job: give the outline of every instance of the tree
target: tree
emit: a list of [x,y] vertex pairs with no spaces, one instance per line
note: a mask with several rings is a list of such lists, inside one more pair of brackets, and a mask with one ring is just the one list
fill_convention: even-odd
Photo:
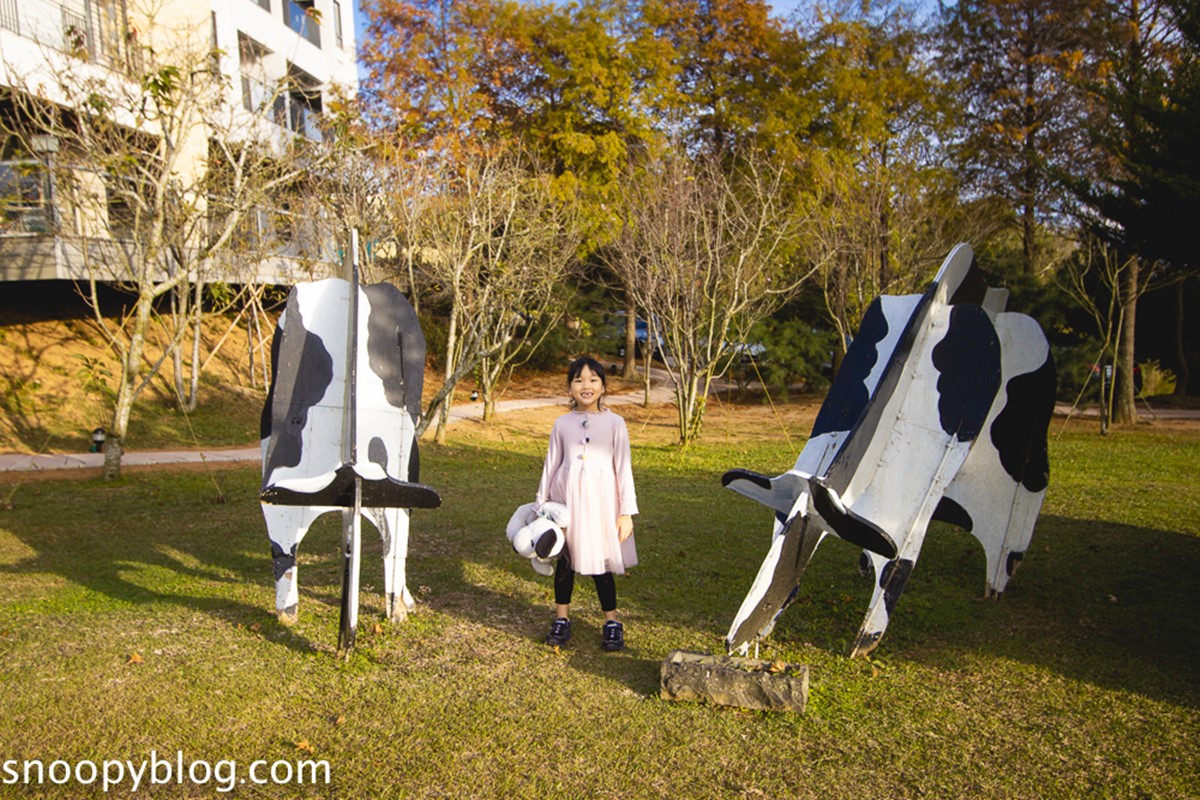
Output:
[[420,271],[427,284],[439,290],[427,299],[445,305],[448,318],[446,344],[441,356],[444,368],[444,384],[429,403],[416,432],[421,436],[437,413],[436,441],[443,442],[454,389],[463,376],[478,370],[490,395],[503,370],[513,362],[521,345],[536,341],[539,326],[553,325],[566,310],[562,288],[579,244],[579,234],[568,209],[548,189],[548,176],[519,151],[494,155],[480,154],[441,163],[428,211],[418,229],[417,247],[422,256]]
[[657,97],[650,97],[668,137],[683,143],[689,152],[730,152],[747,148],[758,137],[767,133],[778,90],[773,58],[781,48],[781,31],[765,0],[649,0],[643,4],[643,15],[659,36],[671,45],[674,69],[668,74],[673,80]]
[[[128,62],[128,75],[105,71],[71,54],[45,51],[43,69],[19,76],[6,64],[13,113],[4,124],[27,154],[49,154],[44,167],[55,190],[61,220],[56,234],[81,260],[94,321],[119,361],[114,407],[105,446],[104,477],[118,477],[132,409],[143,391],[202,318],[204,288],[221,256],[236,247],[244,217],[276,186],[287,183],[307,167],[290,156],[291,140],[283,139],[266,146],[255,143],[256,120],[241,116],[227,104],[226,84],[207,40],[197,40],[192,20],[181,29],[155,23]],[[115,285],[134,298],[119,320],[102,315],[98,294],[100,283]],[[148,360],[145,341],[154,324],[163,326],[168,345],[162,359]],[[193,398],[202,361],[193,347]],[[173,301],[174,315],[161,316],[160,307]]]
[[[1101,341],[1101,348],[1096,360],[1101,370],[1101,432],[1107,434],[1109,422],[1129,421],[1120,419],[1118,399],[1120,388],[1118,380],[1110,381],[1104,371],[1114,365],[1120,373],[1122,359],[1130,348],[1125,341],[1132,333],[1125,316],[1131,306],[1136,307],[1136,301],[1148,288],[1151,270],[1141,270],[1140,257],[1127,251],[1123,253],[1099,236],[1085,236],[1084,243],[1072,259],[1068,260],[1059,274],[1060,285],[1091,315],[1097,326]],[[1131,370],[1128,383],[1131,393],[1133,383]]]
[[417,144],[454,157],[480,148],[502,136],[510,115],[505,108],[514,104],[508,93],[522,84],[519,73],[524,62],[519,33],[520,4],[503,0],[367,0],[362,7],[369,21],[361,56],[369,74],[365,83],[368,107],[377,125],[401,135]]
[[1086,84],[1096,109],[1087,126],[1091,155],[1098,167],[1070,182],[1083,205],[1082,219],[1089,230],[1126,254],[1129,263],[1118,291],[1122,322],[1113,413],[1115,423],[1136,422],[1133,379],[1137,301],[1148,282],[1140,273],[1143,259],[1150,266],[1169,265],[1178,281],[1198,264],[1187,232],[1200,207],[1200,171],[1193,141],[1200,131],[1195,55],[1197,44],[1194,3],[1171,5],[1153,0],[1126,0],[1105,5],[1092,54],[1096,64],[1096,79]]
[[942,6],[941,68],[944,75],[957,80],[956,92],[964,101],[961,134],[953,145],[962,169],[977,192],[1000,196],[1017,208],[1021,224],[1024,271],[1031,273],[1042,266],[1038,246],[1039,227],[1047,220],[1063,213],[1064,188],[1050,177],[1055,170],[1078,168],[1076,158],[1081,149],[1081,121],[1088,112],[1077,83],[1087,63],[1083,56],[1097,0],[962,0]]
[[611,251],[613,269],[622,275],[637,301],[666,343],[668,371],[675,389],[680,443],[690,444],[700,432],[711,382],[726,372],[737,353],[733,343],[743,342],[751,326],[796,292],[812,272],[796,270],[792,249],[802,222],[796,206],[787,201],[792,194],[784,190],[785,171],[751,150],[742,158],[721,159],[717,154],[691,159],[677,152],[643,164],[630,176],[624,203],[625,226]]
[[866,6],[832,15],[818,14],[797,33],[803,37],[791,70],[791,82],[807,81],[814,102],[802,127],[806,140],[799,144],[805,181],[812,191],[813,224],[804,251],[811,263],[824,263],[820,276],[828,317],[838,335],[834,353],[835,370],[869,303],[879,294],[915,292],[956,242],[976,239],[996,224],[996,215],[979,203],[966,213],[961,202],[962,186],[948,166],[943,144],[952,130],[954,108],[944,84],[925,55],[926,39],[902,6]]

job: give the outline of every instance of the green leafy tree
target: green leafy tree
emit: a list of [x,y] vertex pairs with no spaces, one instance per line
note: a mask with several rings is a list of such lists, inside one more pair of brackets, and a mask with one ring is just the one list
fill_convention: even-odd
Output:
[[942,144],[950,134],[954,108],[945,86],[925,55],[927,40],[904,7],[884,4],[861,6],[838,14],[816,13],[796,30],[800,45],[791,64],[793,85],[808,84],[812,107],[800,108],[796,127],[805,137],[797,143],[798,169],[810,191],[813,223],[803,244],[808,262],[818,264],[827,316],[842,343],[835,351],[835,367],[871,300],[882,293],[905,293],[917,290],[956,241],[976,239],[996,224],[994,215],[982,204],[967,214],[961,203],[962,184],[948,167]]
[[1089,62],[1083,57],[1099,0],[963,0],[944,6],[940,32],[942,73],[957,82],[956,93],[963,101],[960,135],[954,142],[958,162],[975,192],[999,196],[1016,208],[1021,225],[1024,269],[1029,273],[1045,266],[1038,249],[1039,227],[1063,213],[1066,191],[1051,177],[1055,170],[1075,169],[1081,146],[1081,123],[1089,111],[1077,84]]
[[[1199,265],[1189,235],[1191,222],[1200,211],[1200,161],[1194,145],[1200,129],[1200,77],[1197,73],[1197,11],[1194,3],[1124,0],[1106,5],[1097,25],[1092,57],[1096,65],[1096,79],[1086,84],[1096,110],[1088,119],[1090,153],[1095,166],[1070,182],[1083,205],[1083,218],[1090,231],[1124,253],[1128,264],[1115,288],[1121,323],[1116,340],[1117,381],[1113,406],[1113,421],[1127,423],[1137,420],[1133,380],[1137,302],[1154,278],[1162,277],[1179,282]],[[1187,361],[1181,347],[1179,362],[1186,385]],[[1182,324],[1177,320],[1177,341]]]
[[658,94],[651,99],[667,134],[691,149],[715,153],[743,151],[753,140],[774,130],[770,122],[781,94],[774,58],[784,47],[781,25],[771,15],[766,0],[647,0],[642,7],[645,20],[671,48],[674,66],[669,84],[660,84]]

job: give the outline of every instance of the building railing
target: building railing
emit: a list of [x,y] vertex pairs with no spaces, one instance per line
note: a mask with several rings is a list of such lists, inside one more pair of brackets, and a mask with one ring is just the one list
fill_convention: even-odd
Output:
[[0,0],[0,28],[6,29],[19,34],[19,22],[17,0]]
[[86,60],[97,62],[126,74],[135,74],[139,66],[141,54],[127,26],[123,3],[105,4],[92,3],[85,0],[66,0],[62,3],[51,0],[0,0],[0,26],[22,37]]
[[293,97],[290,102],[289,109],[289,129],[295,133],[315,142],[321,142],[323,139],[320,122],[320,113],[313,109],[300,103]]
[[308,41],[319,48],[321,44],[319,17],[310,3],[306,6],[291,0],[286,0],[287,21],[290,28],[301,35]]

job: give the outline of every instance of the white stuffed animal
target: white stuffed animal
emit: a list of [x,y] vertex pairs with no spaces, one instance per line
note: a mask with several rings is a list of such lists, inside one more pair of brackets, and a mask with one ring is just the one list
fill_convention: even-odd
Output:
[[517,554],[530,559],[533,569],[543,575],[551,575],[555,571],[551,561],[562,552],[565,542],[563,530],[569,524],[569,514],[564,504],[553,502],[546,502],[538,510],[533,502],[517,507],[507,526],[506,535]]

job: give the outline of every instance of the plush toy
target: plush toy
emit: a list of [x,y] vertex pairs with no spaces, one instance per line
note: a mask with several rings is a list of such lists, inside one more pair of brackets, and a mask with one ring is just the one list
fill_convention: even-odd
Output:
[[561,553],[565,543],[563,528],[569,524],[569,515],[565,505],[554,502],[546,502],[538,510],[533,502],[517,507],[507,526],[506,534],[514,549],[521,556],[529,559],[534,570],[543,575],[551,575],[555,571],[551,561]]

